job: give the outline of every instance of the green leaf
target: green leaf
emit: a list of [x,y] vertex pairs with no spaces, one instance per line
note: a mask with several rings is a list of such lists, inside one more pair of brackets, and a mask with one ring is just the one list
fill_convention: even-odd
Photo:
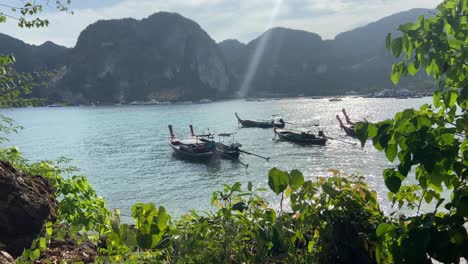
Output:
[[400,31],[404,31],[405,32],[417,30],[420,28],[420,25],[416,23],[405,23],[407,24],[400,25],[399,28]]
[[166,229],[168,226],[167,224],[170,219],[170,217],[166,212],[165,208],[161,206],[160,205],[158,212],[157,223],[158,229],[162,231]]
[[40,251],[45,251],[47,247],[46,244],[46,239],[42,237],[40,238],[39,239],[39,247]]
[[269,177],[268,184],[271,190],[272,190],[278,195],[284,191],[287,187],[289,183],[289,177],[288,173],[282,171],[276,168],[272,168],[269,172]]
[[380,224],[379,224],[376,230],[376,233],[377,237],[381,237],[384,234],[389,232],[393,230],[393,226],[387,223],[382,223]]
[[368,137],[368,127],[369,123],[367,122],[360,122],[355,126],[356,136],[360,141],[362,147],[364,147]]
[[394,161],[397,155],[398,149],[397,144],[395,143],[391,143],[390,145],[389,143],[385,149],[385,153],[387,157],[388,160],[392,162]]
[[411,76],[414,76],[419,70],[420,69],[416,67],[414,62],[411,62],[408,66],[407,68],[409,73],[410,73]]
[[40,251],[39,249],[36,249],[32,251],[31,252],[30,256],[29,256],[32,261],[38,260],[40,257],[41,252]]
[[248,185],[247,187],[248,191],[252,191],[252,182],[250,181],[249,180]]
[[397,65],[392,65],[392,70],[390,78],[391,80],[395,85],[399,83],[401,77],[401,73],[400,68],[402,68]]
[[152,236],[153,235],[147,234],[138,234],[137,237],[138,246],[144,249],[150,249],[153,241]]
[[373,138],[377,135],[378,129],[375,124],[369,123],[368,126],[367,130],[368,136],[369,138]]
[[401,37],[399,37],[392,40],[391,45],[393,54],[397,59],[401,54],[403,44],[403,41]]
[[296,170],[292,170],[290,174],[289,185],[293,188],[291,189],[296,190],[300,187],[301,187],[304,182],[304,178],[303,174],[300,171]]
[[387,187],[391,192],[396,193],[398,192],[401,186],[402,180],[397,176],[397,172],[395,170],[391,169],[385,169],[384,172],[384,180]]
[[435,93],[434,91],[433,97],[433,101],[434,107],[439,108],[441,104],[441,98],[442,94],[441,91],[436,91]]
[[388,33],[386,39],[386,49],[389,53],[391,46],[392,34],[390,33]]

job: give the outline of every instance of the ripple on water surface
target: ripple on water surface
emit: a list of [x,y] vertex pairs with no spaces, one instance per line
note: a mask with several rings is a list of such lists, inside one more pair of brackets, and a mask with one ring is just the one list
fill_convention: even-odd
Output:
[[[6,110],[0,112],[14,119],[26,129],[11,137],[11,143],[19,147],[29,160],[53,159],[63,156],[73,159],[72,164],[81,168],[100,195],[106,198],[109,208],[120,208],[127,215],[132,204],[139,202],[152,202],[166,207],[171,213],[180,214],[192,209],[208,210],[212,192],[223,188],[222,184],[232,184],[237,181],[245,184],[252,180],[257,187],[267,187],[267,172],[272,166],[285,170],[300,169],[309,180],[318,176],[328,176],[330,168],[364,176],[372,188],[378,191],[381,203],[387,210],[386,191],[381,174],[383,169],[391,165],[383,154],[368,146],[362,148],[337,141],[331,141],[325,146],[299,146],[292,143],[271,140],[274,135],[272,129],[240,129],[233,114],[237,111],[242,119],[265,119],[276,113],[289,122],[301,125],[320,123],[320,127],[329,137],[351,142],[357,142],[343,136],[335,117],[345,107],[353,119],[365,118],[376,121],[392,117],[396,112],[406,108],[415,108],[425,103],[430,103],[430,98],[401,100],[389,99],[355,99],[347,98],[340,102],[331,102],[327,100],[295,99],[276,100],[261,102],[229,101],[206,104],[154,106],[86,107],[48,108],[29,108]],[[208,165],[183,161],[175,158],[168,143],[168,123],[173,125],[177,136],[184,137],[189,133],[188,125],[193,124],[199,133],[208,129],[212,132],[236,132],[236,139],[243,144],[245,150],[271,157],[270,163],[252,156],[245,155],[242,161],[249,164],[249,169],[227,160]],[[277,200],[269,191],[266,195],[274,204]]]

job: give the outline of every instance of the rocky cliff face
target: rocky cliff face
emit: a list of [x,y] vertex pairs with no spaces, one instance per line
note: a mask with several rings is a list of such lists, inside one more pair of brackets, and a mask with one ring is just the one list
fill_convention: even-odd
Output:
[[94,101],[107,102],[126,102],[136,100],[179,100],[221,96],[230,92],[231,85],[229,72],[223,57],[215,43],[206,32],[202,30],[198,24],[177,14],[161,12],[142,20],[127,19],[99,21],[89,26],[81,33],[76,46],[71,53],[66,73],[56,86],[69,91],[74,95]]

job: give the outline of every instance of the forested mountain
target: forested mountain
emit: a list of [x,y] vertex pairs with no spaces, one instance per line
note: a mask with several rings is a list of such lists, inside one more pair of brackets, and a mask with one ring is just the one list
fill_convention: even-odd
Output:
[[[153,99],[163,101],[190,100],[204,98],[223,98],[237,96],[240,90],[242,96],[285,94],[325,95],[340,94],[352,90],[363,93],[384,88],[394,88],[388,77],[393,59],[385,50],[385,36],[400,24],[416,21],[419,15],[431,16],[428,9],[414,9],[389,16],[365,26],[339,34],[332,40],[324,40],[315,33],[284,28],[273,28],[246,44],[233,40],[227,40],[216,44],[198,24],[178,14],[161,12],[141,20],[130,19],[104,20],[90,25],[80,34],[76,46],[70,49],[47,42],[39,46],[30,45],[0,33],[0,53],[13,53],[17,58],[16,70],[25,72],[56,68],[60,73],[46,94],[52,100],[62,100],[73,103],[88,103],[92,102],[111,103]],[[421,75],[410,83],[402,81],[401,86],[423,89],[432,85],[432,81]],[[248,79],[248,70],[252,78]]]
[[80,35],[75,48],[70,53],[66,73],[58,86],[84,98],[90,98],[102,102],[128,101],[139,100],[182,100],[196,98],[227,96],[231,89],[230,76],[223,57],[216,44],[198,24],[177,14],[161,12],[142,20],[127,19],[99,21],[87,27]]
[[[374,90],[394,87],[389,78],[391,66],[395,60],[385,51],[385,38],[388,32],[393,32],[398,25],[408,22],[415,22],[420,15],[430,16],[429,9],[412,9],[412,10],[395,14],[365,26],[339,34],[332,40],[323,40],[316,34],[304,31],[281,28],[275,28],[268,31],[258,38],[246,44],[239,43],[234,40],[224,41],[218,44],[229,64],[230,68],[241,84],[246,77],[246,73],[253,62],[256,52],[259,62],[251,86],[248,90],[251,95],[283,94],[294,95],[300,94],[315,95],[340,94],[352,90],[364,93]],[[417,81],[421,90],[433,83],[423,76],[418,77],[412,83],[402,82],[402,86],[415,86]],[[263,40],[265,44],[260,45]]]
[[39,46],[27,44],[22,41],[1,33],[0,34],[0,54],[11,54],[15,55],[17,61],[15,65],[17,71],[28,72],[38,71],[48,69],[55,69],[65,65],[67,56],[65,55],[69,50],[68,48],[58,45],[52,42],[48,41]]

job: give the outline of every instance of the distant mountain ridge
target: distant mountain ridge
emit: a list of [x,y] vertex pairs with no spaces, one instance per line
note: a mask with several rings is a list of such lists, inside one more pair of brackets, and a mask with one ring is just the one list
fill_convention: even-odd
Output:
[[[59,100],[75,103],[99,102],[103,103],[128,102],[135,100],[179,101],[206,98],[226,98],[239,95],[246,96],[293,95],[325,95],[340,94],[352,90],[363,93],[384,88],[394,87],[389,78],[391,64],[395,61],[385,50],[385,35],[401,24],[416,21],[419,15],[430,15],[429,9],[414,9],[386,17],[362,27],[341,33],[332,40],[324,40],[317,34],[301,30],[282,28],[273,28],[246,44],[231,39],[216,43],[196,22],[174,13],[160,12],[141,20],[130,19],[102,20],[90,25],[80,34],[76,46],[70,49],[48,42],[38,46],[30,45],[0,33],[0,53],[13,53],[18,59],[17,70],[30,71],[44,69],[61,69],[54,87],[44,94],[54,101]],[[434,83],[421,75],[414,82],[402,81],[404,86],[422,89]]]
[[[231,40],[223,41],[218,44],[235,76],[239,78],[240,84],[246,77],[246,71],[251,63],[261,38],[269,38],[268,43],[257,52],[262,52],[258,68],[251,85],[248,90],[250,95],[254,96],[259,95],[278,94],[295,95],[299,94],[312,95],[326,95],[343,94],[347,91],[353,90],[362,93],[366,93],[370,91],[394,87],[389,78],[392,63],[397,61],[385,51],[385,38],[388,32],[393,32],[401,24],[409,22],[415,22],[420,15],[430,15],[430,9],[413,9],[386,17],[362,27],[338,34],[333,40],[323,40],[316,34],[305,31],[280,28],[271,29],[258,38],[246,44]],[[403,79],[402,85],[422,89],[427,86],[431,86],[432,81],[422,76],[411,81]]]
[[64,55],[70,50],[68,48],[58,45],[50,41],[48,41],[38,46],[28,44],[20,40],[16,39],[4,34],[0,33],[0,54],[14,54],[17,62],[15,66],[18,71],[25,72],[30,72],[48,69],[52,69],[60,67],[64,65],[66,59]]

